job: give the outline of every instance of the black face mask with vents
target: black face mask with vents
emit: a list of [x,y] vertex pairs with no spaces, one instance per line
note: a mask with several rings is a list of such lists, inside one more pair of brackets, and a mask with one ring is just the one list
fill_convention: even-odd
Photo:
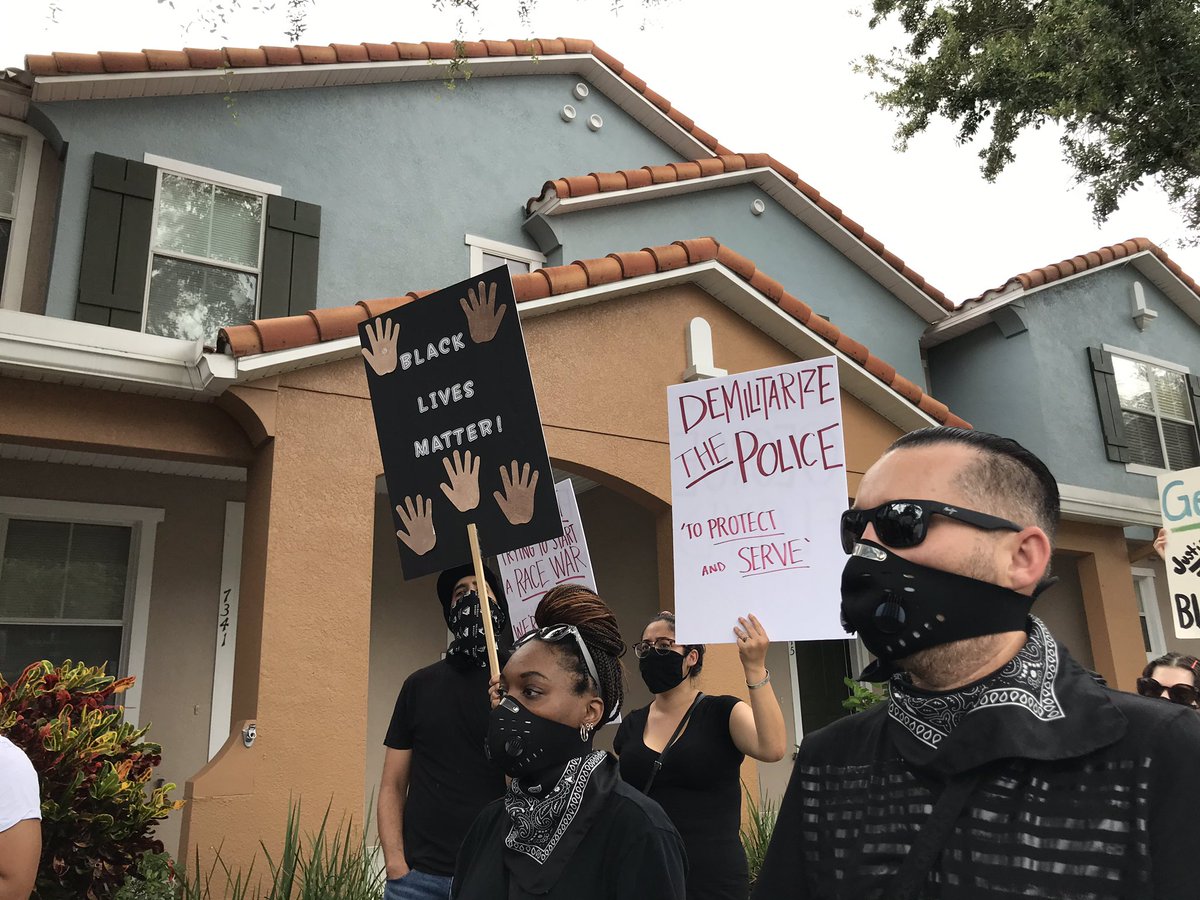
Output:
[[487,757],[498,765],[508,775],[515,778],[563,764],[590,751],[592,747],[592,733],[589,729],[587,739],[582,739],[580,728],[552,721],[531,713],[511,696],[505,696],[490,714],[485,747]]
[[974,637],[1025,630],[1033,599],[1052,582],[1046,581],[1032,597],[985,581],[920,565],[906,559],[871,541],[857,542],[844,569],[841,584],[841,618],[846,632],[858,634],[866,648],[879,659],[862,672],[862,680],[883,681],[900,669],[895,663],[921,650]]

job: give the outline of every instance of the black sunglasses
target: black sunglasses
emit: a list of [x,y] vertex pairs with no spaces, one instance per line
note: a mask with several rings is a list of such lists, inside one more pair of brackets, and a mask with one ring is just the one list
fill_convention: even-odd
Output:
[[868,524],[872,524],[880,541],[890,547],[900,549],[917,546],[925,539],[932,516],[939,515],[985,530],[1003,530],[1022,531],[1022,526],[998,517],[930,500],[901,499],[887,502],[871,509],[849,509],[841,515],[841,537],[843,549],[847,554],[852,553],[854,546],[861,538]]
[[1137,681],[1137,691],[1143,696],[1161,699],[1163,691],[1165,690],[1171,702],[1189,707],[1195,706],[1200,698],[1200,692],[1196,687],[1185,684],[1177,684],[1165,687],[1152,677],[1139,677]]
[[535,639],[545,642],[558,642],[569,638],[573,638],[581,652],[582,657],[589,674],[599,690],[600,684],[597,668],[589,651],[578,629],[573,625],[562,624],[543,627],[529,632],[514,642],[512,648],[514,652],[522,646]]

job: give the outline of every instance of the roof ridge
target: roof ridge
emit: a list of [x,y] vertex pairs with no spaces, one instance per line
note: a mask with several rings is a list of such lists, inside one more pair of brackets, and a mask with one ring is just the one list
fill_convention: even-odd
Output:
[[972,304],[982,303],[1019,289],[1026,290],[1043,286],[1142,252],[1151,252],[1190,290],[1200,298],[1200,285],[1190,276],[1157,244],[1145,237],[1135,237],[1119,243],[1102,247],[1096,250],[1012,276],[1001,284],[965,301],[961,309],[967,309]]
[[[757,268],[754,262],[711,237],[700,237],[630,252],[615,252],[599,258],[582,260],[511,276],[516,302],[529,302],[711,261],[720,263],[825,343],[848,356],[875,378],[940,423],[965,427],[970,425],[860,343],[817,314],[806,304],[786,291],[782,284]],[[354,305],[313,310],[297,316],[254,320],[247,324],[221,328],[217,347],[238,358],[356,336],[358,323],[428,295],[432,291],[414,291],[398,297],[360,301]]]
[[739,171],[762,168],[769,168],[798,190],[823,212],[860,241],[873,253],[947,311],[954,311],[956,305],[941,291],[933,286],[876,238],[799,176],[797,172],[766,153],[737,154],[725,152],[710,158],[601,173],[555,179],[544,183],[540,194],[528,200],[525,207],[527,216],[532,213],[534,205],[548,199],[551,193],[563,199],[698,179]]
[[94,75],[173,71],[251,68],[431,60],[478,59],[505,57],[535,57],[558,55],[590,55],[637,92],[685,132],[716,155],[732,153],[711,134],[696,126],[695,121],[678,110],[621,62],[590,40],[563,37],[522,39],[408,43],[402,42],[315,45],[311,44],[263,45],[253,48],[227,47],[216,49],[185,48],[180,50],[102,51],[91,53],[26,54],[24,62],[27,73],[44,78],[72,75]]

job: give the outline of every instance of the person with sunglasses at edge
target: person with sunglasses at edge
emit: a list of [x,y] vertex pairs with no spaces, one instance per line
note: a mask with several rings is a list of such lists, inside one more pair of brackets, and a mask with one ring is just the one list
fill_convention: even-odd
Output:
[[454,900],[626,900],[642,897],[658,900],[684,900],[687,863],[679,835],[659,805],[620,780],[615,757],[592,747],[595,730],[618,715],[623,697],[623,672],[620,658],[626,650],[614,614],[594,592],[580,585],[560,585],[550,590],[535,609],[536,629],[519,640],[492,691],[492,707],[486,744],[489,755],[512,778],[505,797],[484,809],[467,834],[458,858],[452,892]]
[[765,664],[769,638],[754,614],[740,619],[733,629],[750,699],[749,704],[734,696],[705,696],[697,686],[706,646],[677,644],[674,614],[664,610],[647,625],[634,647],[643,681],[654,696],[652,703],[625,716],[614,741],[623,780],[659,802],[680,833],[690,864],[687,883],[687,900],[746,900],[749,893],[748,863],[740,837],[742,796],[740,767],[746,755],[768,763],[782,759],[787,749],[786,725]]
[[[459,846],[479,811],[505,792],[504,772],[487,760],[483,748],[489,713],[487,658],[481,607],[474,567],[465,565],[442,571],[435,587],[447,626],[453,637],[444,658],[409,675],[400,691],[385,740],[385,757],[377,805],[378,832],[386,870],[384,900],[446,900],[450,894],[450,885]],[[485,580],[494,631],[502,652],[508,645],[508,614],[502,586],[497,574],[485,566]]]
[[904,435],[863,475],[853,507],[842,516],[842,541],[849,558],[841,579],[841,612],[847,632],[856,632],[876,659],[860,677],[888,683],[887,701],[804,736],[753,897],[757,900],[812,898],[971,900],[1017,897],[1123,900],[1196,896],[1193,837],[1184,826],[1200,807],[1200,718],[1181,707],[1106,688],[1087,675],[1030,610],[1036,596],[1046,585],[1060,503],[1055,478],[1036,456],[1011,439],[964,429],[938,426]]
[[1143,696],[1162,699],[1194,709],[1200,709],[1200,693],[1196,680],[1197,673],[1200,669],[1200,660],[1193,656],[1173,652],[1169,652],[1147,663],[1137,683],[1137,692]]

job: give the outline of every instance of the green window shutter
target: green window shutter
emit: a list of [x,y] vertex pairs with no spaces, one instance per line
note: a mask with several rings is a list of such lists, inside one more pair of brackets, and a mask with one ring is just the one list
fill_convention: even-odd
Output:
[[1087,352],[1093,375],[1093,383],[1098,406],[1107,457],[1110,461],[1129,463],[1130,453],[1119,398],[1111,354],[1099,348],[1088,348]]
[[133,330],[141,330],[150,247],[157,167],[100,153],[94,153],[93,174],[84,237],[76,312],[77,320]]
[[263,252],[259,313],[261,319],[301,314],[316,307],[319,243],[321,208],[317,205],[278,196],[267,196],[267,219]]
[[1193,424],[1197,431],[1200,432],[1200,375],[1192,374],[1187,374],[1186,379],[1190,396],[1193,419]]

